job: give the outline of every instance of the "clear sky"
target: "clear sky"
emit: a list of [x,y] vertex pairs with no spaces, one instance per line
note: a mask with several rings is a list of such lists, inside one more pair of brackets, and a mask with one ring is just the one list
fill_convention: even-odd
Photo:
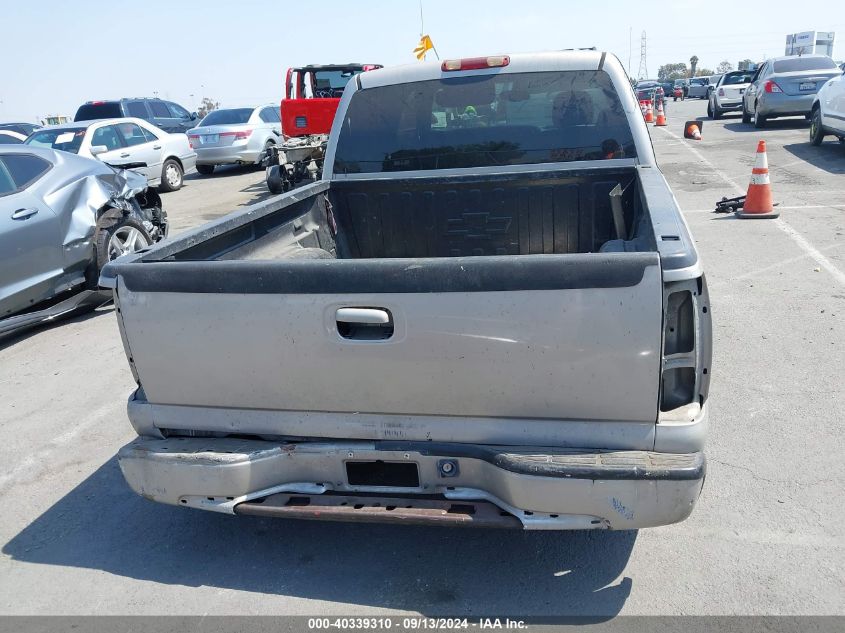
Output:
[[[286,67],[310,63],[371,62],[392,65],[415,62],[412,52],[420,37],[420,0],[241,0],[237,2],[217,0],[109,0],[42,1],[0,0],[0,121],[33,121],[48,114],[72,114],[86,100],[158,95],[193,109],[205,95],[230,106],[279,101]],[[714,68],[721,60],[755,59],[783,54],[786,34],[806,30],[837,31],[835,59],[845,59],[845,0],[769,0],[762,2],[715,0],[630,1],[604,0],[553,1],[541,0],[423,0],[425,27],[442,58],[594,46],[616,54],[627,68],[631,33],[631,73],[638,75],[641,31],[647,31],[647,57],[649,76],[656,77],[658,65],[687,61],[695,53],[702,67]]]

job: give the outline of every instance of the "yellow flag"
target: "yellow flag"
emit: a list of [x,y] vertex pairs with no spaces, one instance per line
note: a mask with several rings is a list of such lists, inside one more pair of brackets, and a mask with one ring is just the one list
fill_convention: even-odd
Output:
[[413,51],[416,56],[418,60],[424,60],[427,51],[434,48],[431,38],[427,35],[423,35],[420,40],[419,44]]

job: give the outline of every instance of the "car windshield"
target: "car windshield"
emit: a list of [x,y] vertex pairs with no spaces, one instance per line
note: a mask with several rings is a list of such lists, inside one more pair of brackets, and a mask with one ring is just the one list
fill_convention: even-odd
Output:
[[729,73],[725,75],[721,85],[736,85],[741,84],[750,83],[752,77],[752,73],[740,72],[735,72],[733,73]]
[[797,57],[776,61],[772,64],[774,73],[782,73],[813,70],[833,70],[837,68],[836,64],[831,58],[822,56],[823,57]]
[[337,173],[366,173],[414,170],[469,168],[636,157],[636,149],[624,110],[609,76],[603,71],[566,71],[556,72],[512,73],[447,78],[364,89],[356,92],[340,125],[334,168]]
[[73,121],[85,121],[108,118],[119,118],[123,116],[119,102],[97,102],[82,105],[78,110]]
[[704,79],[691,79],[690,81],[690,85],[704,85],[705,81]]
[[211,112],[201,121],[200,126],[236,124],[243,124],[247,123],[254,110],[253,108],[238,108],[236,109],[229,109],[215,110]]
[[34,132],[25,142],[25,144],[37,147],[46,147],[58,150],[74,153],[78,153],[81,144],[86,132],[87,128],[83,127],[76,128],[44,129]]

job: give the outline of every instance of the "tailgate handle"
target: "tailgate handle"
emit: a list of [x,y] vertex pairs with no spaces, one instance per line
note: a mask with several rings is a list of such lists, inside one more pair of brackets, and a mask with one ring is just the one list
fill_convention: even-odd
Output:
[[394,327],[392,316],[388,310],[381,308],[358,308],[348,307],[338,309],[336,313],[337,329],[342,338],[354,340],[384,340],[389,338],[393,335]]

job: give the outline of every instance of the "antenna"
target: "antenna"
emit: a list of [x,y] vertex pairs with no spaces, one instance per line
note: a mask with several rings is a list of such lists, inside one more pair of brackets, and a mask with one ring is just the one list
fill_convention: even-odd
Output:
[[647,54],[647,46],[646,31],[644,30],[641,35],[641,42],[640,61],[638,75],[638,79],[648,79],[647,62],[646,56]]

